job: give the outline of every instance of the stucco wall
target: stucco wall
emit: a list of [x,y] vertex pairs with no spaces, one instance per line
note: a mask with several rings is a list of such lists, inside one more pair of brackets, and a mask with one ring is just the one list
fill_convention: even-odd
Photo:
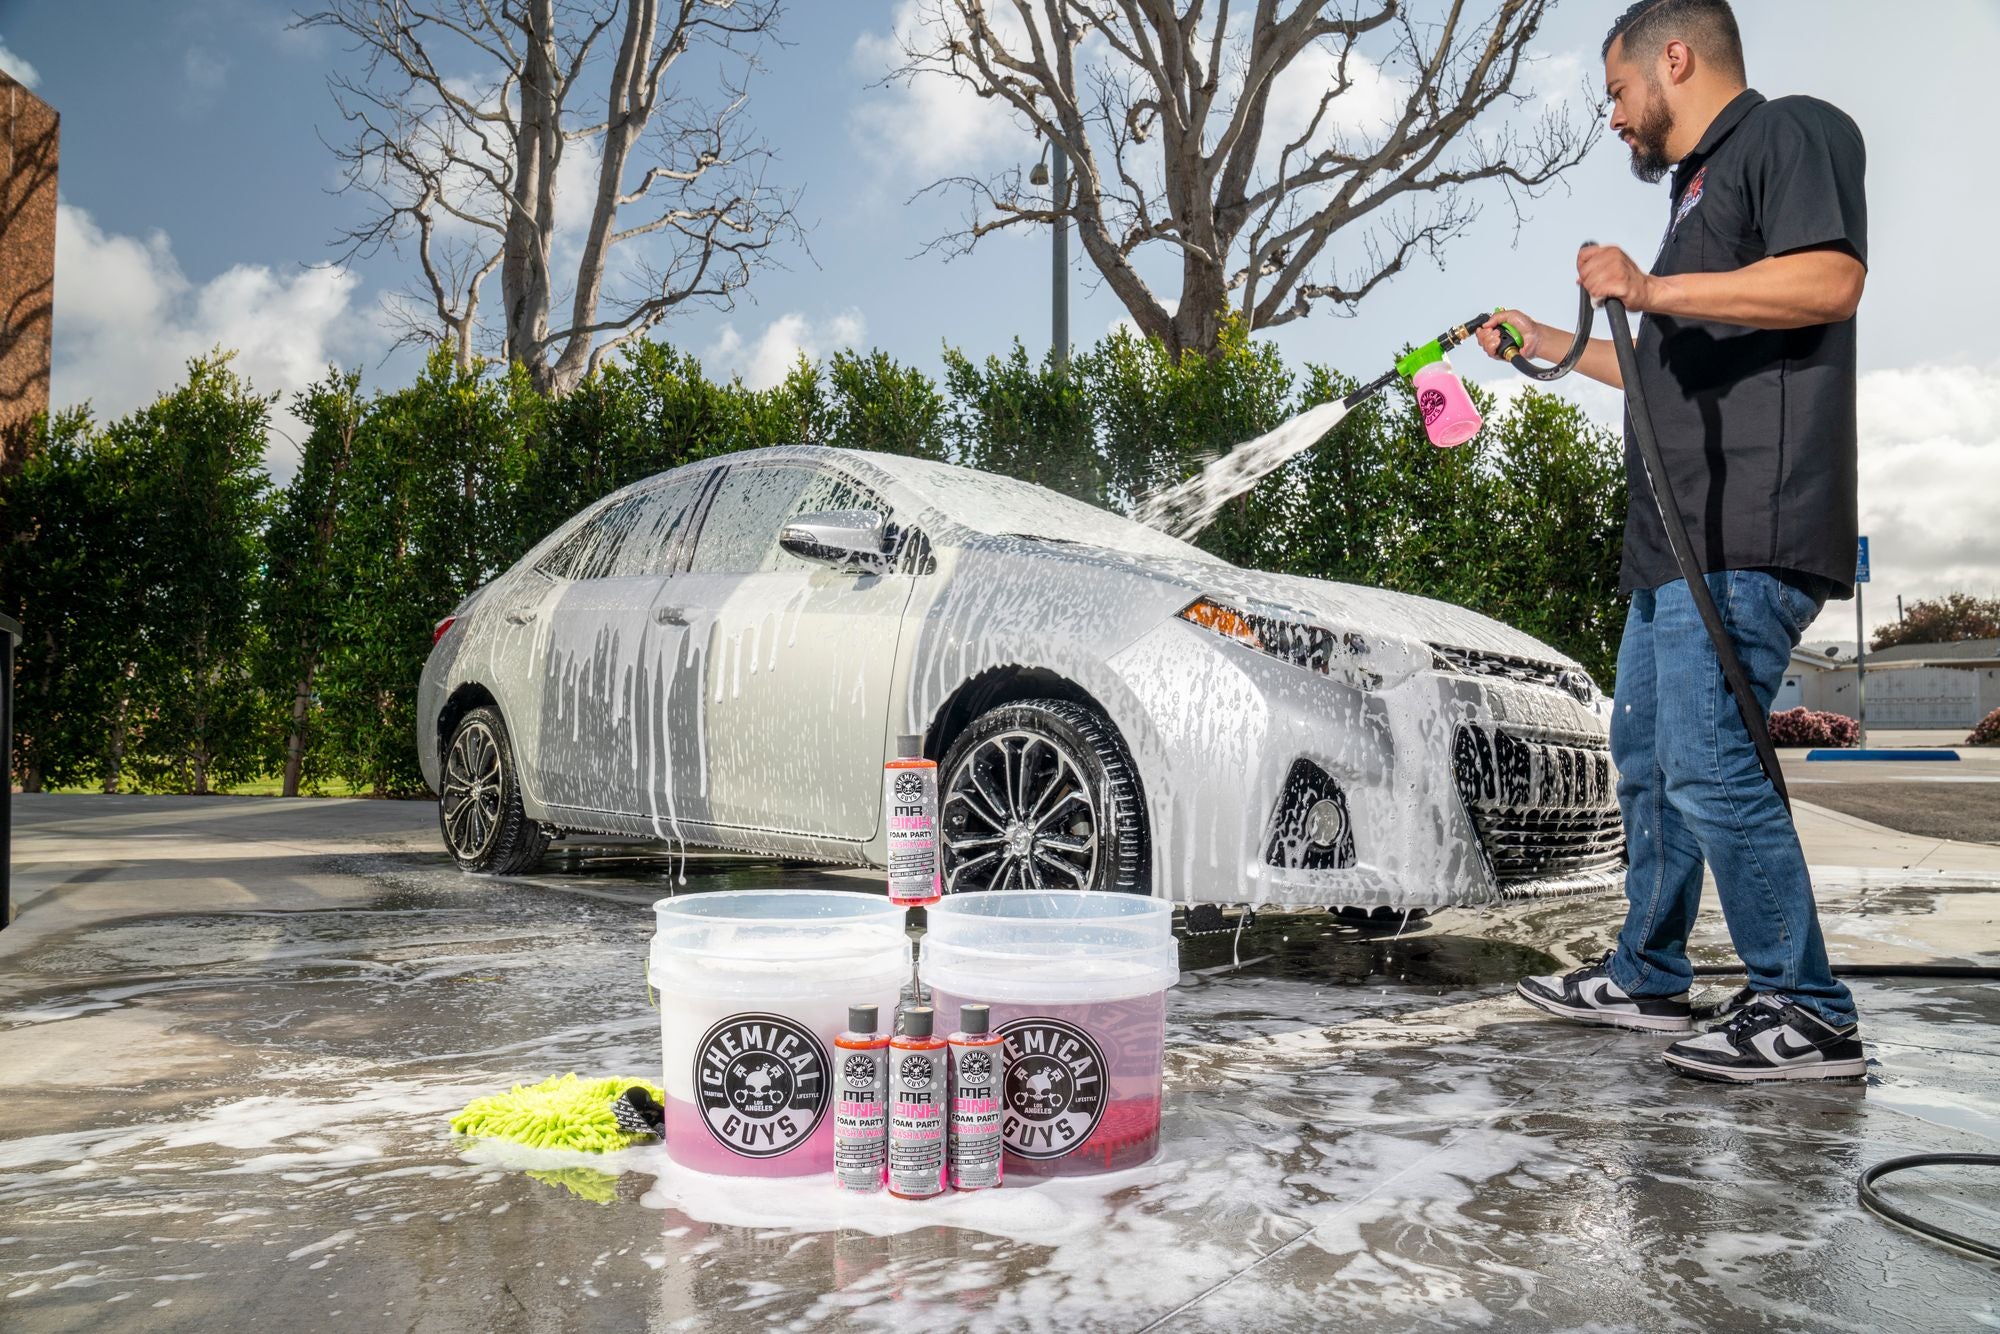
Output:
[[[1871,727],[1938,728],[1967,729],[2000,705],[2000,667],[1969,668],[1887,664],[1866,670],[1867,721]],[[1801,673],[1802,701],[1806,707],[1857,718],[1859,709],[1853,668]]]

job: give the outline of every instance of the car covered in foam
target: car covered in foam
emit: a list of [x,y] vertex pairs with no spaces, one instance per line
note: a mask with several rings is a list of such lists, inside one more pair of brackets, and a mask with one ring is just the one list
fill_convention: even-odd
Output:
[[462,867],[504,873],[528,869],[554,837],[610,834],[859,865],[883,866],[882,768],[908,734],[940,765],[940,831],[946,889],[1116,888],[1189,902],[1425,908],[1617,884],[1624,856],[1604,697],[1577,663],[1525,633],[1453,605],[1383,590],[1241,569],[1155,530],[1031,484],[934,462],[816,447],[778,447],[691,464],[617,491],[576,516],[443,621],[420,685],[418,746],[449,848]]

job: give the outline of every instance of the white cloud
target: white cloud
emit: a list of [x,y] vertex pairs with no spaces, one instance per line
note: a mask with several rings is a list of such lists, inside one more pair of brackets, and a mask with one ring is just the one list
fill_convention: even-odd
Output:
[[183,75],[188,91],[187,107],[192,110],[202,110],[213,104],[225,88],[229,65],[228,60],[211,49],[200,46],[190,46],[185,50],[183,58]]
[[1591,53],[1571,50],[1553,53],[1533,60],[1528,65],[1524,86],[1532,98],[1526,109],[1543,112],[1573,111],[1588,118],[1597,115],[1601,101],[1602,63]]
[[1859,389],[1861,529],[1871,537],[1872,592],[1882,595],[1880,615],[1871,604],[1871,622],[1893,619],[1893,596],[1918,597],[1962,590],[1986,597],[2000,595],[2000,431],[2000,363],[1989,367],[1931,365],[1868,372],[1861,377]]
[[[1294,169],[1315,151],[1343,136],[1354,143],[1373,144],[1392,126],[1408,93],[1406,82],[1388,75],[1358,50],[1347,59],[1348,88],[1333,99],[1308,143],[1293,158]],[[1283,149],[1307,133],[1323,97],[1337,84],[1340,63],[1338,47],[1320,42],[1304,49],[1274,80],[1270,93],[1259,165],[1266,171],[1274,170]],[[1234,85],[1240,88],[1241,68],[1233,74]],[[1224,105],[1233,106],[1236,98],[1232,95]]]
[[219,346],[237,351],[235,366],[261,392],[283,394],[274,418],[269,460],[276,474],[288,475],[295,462],[298,425],[284,408],[291,395],[318,377],[333,360],[349,365],[380,349],[382,335],[367,318],[351,309],[359,279],[341,267],[319,267],[286,274],[262,265],[240,264],[201,284],[183,274],[163,233],[142,239],[105,232],[84,209],[58,203],[52,399],[59,407],[90,401],[100,422],[144,405],[182,380],[186,361]]
[[[1010,156],[1031,159],[1037,150],[1035,140],[1015,122],[999,99],[978,97],[965,83],[943,74],[926,73],[905,82],[871,89],[858,103],[851,116],[852,130],[866,152],[886,165],[915,176],[969,172],[994,165]],[[872,83],[906,63],[905,46],[922,49],[942,37],[936,22],[916,0],[902,0],[895,10],[890,31],[862,33],[853,47],[853,63]],[[1011,44],[1021,36],[1020,24],[1010,7],[998,7],[989,15],[1003,39]]]
[[858,310],[849,310],[816,325],[803,314],[792,312],[777,317],[752,339],[747,339],[731,324],[726,324],[703,354],[704,371],[713,379],[737,375],[752,389],[770,388],[781,382],[802,355],[815,361],[837,350],[858,347],[865,335],[865,321]]
[[0,69],[29,89],[35,89],[40,83],[40,75],[32,64],[12,51],[0,39]]

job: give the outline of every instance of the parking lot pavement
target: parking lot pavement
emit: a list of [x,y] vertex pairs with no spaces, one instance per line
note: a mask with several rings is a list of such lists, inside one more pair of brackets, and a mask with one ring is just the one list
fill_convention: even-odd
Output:
[[1871,733],[1871,746],[1924,750],[1953,749],[1958,760],[1885,761],[1807,760],[1805,750],[1780,751],[1793,799],[1922,838],[2000,845],[2000,747],[1952,746],[1963,734],[1931,732]]
[[[1993,1270],[1883,1225],[1853,1206],[1854,1173],[1897,1152],[1993,1150],[2000,1137],[2000,996],[1983,984],[1857,983],[1874,1066],[1864,1084],[1733,1090],[1667,1075],[1655,1039],[1540,1021],[1507,996],[1515,977],[1598,952],[1617,925],[1616,901],[1568,899],[1439,914],[1394,934],[1363,931],[1322,913],[1266,913],[1237,933],[1187,939],[1169,1010],[1169,1089],[1161,1157],[1134,1172],[919,1203],[840,1198],[823,1182],[720,1182],[674,1170],[654,1147],[593,1160],[455,1142],[446,1119],[469,1098],[553,1073],[657,1074],[659,1031],[640,978],[652,900],[662,893],[780,882],[851,885],[871,878],[737,858],[666,858],[632,849],[559,860],[524,881],[471,879],[448,869],[421,805],[31,798],[17,804],[16,880],[25,910],[0,943],[0,1322],[7,1330],[714,1330],[817,1327],[1142,1329],[1489,1328],[1966,1328],[2000,1322]],[[2000,958],[2000,861],[1979,868],[1821,867],[1818,882],[1837,959]],[[1896,1198],[1964,1231],[1993,1234],[1992,1175],[1897,1184]],[[1851,846],[1893,862],[1893,837],[1849,830]],[[1695,951],[1725,957],[1719,924],[1706,912]]]

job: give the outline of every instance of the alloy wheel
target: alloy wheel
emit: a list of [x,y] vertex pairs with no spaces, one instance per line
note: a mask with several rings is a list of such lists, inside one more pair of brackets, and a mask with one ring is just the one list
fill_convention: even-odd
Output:
[[446,760],[442,798],[443,827],[455,854],[463,860],[475,860],[486,852],[499,826],[503,795],[503,778],[500,748],[492,732],[482,721],[465,724],[454,740]]
[[1007,730],[988,737],[967,753],[948,777],[942,805],[946,892],[1010,889],[1085,890],[1095,887],[1099,855],[1098,814],[1092,791],[1079,762],[1051,738],[1029,730]]

